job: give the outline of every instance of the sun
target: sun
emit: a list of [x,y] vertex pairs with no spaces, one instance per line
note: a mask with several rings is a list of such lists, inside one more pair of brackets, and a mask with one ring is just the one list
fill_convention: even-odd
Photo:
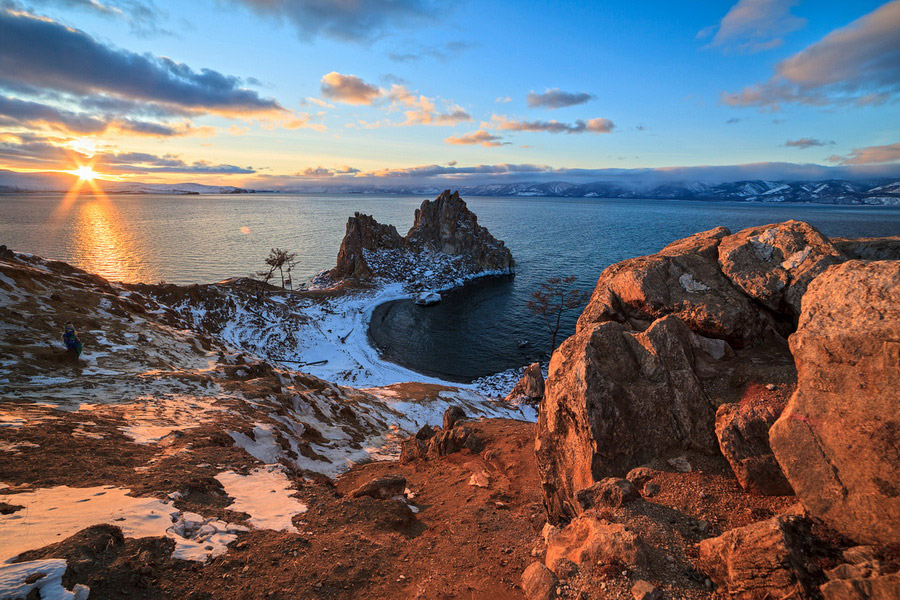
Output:
[[91,181],[98,175],[90,166],[80,166],[80,167],[72,171],[72,173],[78,176],[80,180]]

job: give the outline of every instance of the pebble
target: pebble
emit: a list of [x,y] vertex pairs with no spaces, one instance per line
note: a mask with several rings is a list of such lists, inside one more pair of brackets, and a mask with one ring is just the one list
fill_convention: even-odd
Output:
[[773,391],[777,389],[777,387],[775,384],[771,384],[771,383],[765,386],[767,390]]

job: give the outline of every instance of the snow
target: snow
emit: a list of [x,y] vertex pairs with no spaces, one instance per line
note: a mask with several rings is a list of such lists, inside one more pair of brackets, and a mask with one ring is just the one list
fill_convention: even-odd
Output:
[[111,486],[80,488],[59,486],[50,488],[39,488],[28,492],[0,495],[0,501],[25,507],[7,515],[0,515],[0,561],[8,562],[21,553],[61,541],[90,526],[105,523],[118,526],[126,537],[133,538],[167,536],[175,539],[176,547],[173,557],[204,562],[208,557],[224,553],[227,544],[234,540],[238,531],[247,531],[244,527],[202,517],[193,513],[183,513],[169,504],[154,498],[131,497],[130,490]]
[[292,522],[292,516],[307,512],[307,506],[292,496],[295,492],[285,474],[283,468],[278,465],[270,465],[252,470],[248,475],[241,475],[229,470],[218,474],[216,478],[223,486],[226,493],[234,499],[234,503],[227,508],[231,510],[250,514],[250,524],[256,528],[298,532]]
[[236,445],[242,448],[252,456],[263,463],[270,464],[276,463],[281,455],[280,448],[271,426],[259,423],[254,423],[253,436],[252,438],[242,433],[233,431],[226,431],[234,440]]
[[[88,600],[90,589],[82,584],[76,584],[71,591],[65,589],[62,584],[62,579],[67,567],[67,562],[63,559],[46,559],[20,563],[11,565],[0,565],[0,600],[9,600],[26,598],[34,589],[39,592],[41,600]],[[38,578],[30,584],[26,580]]]
[[694,277],[689,273],[684,273],[677,279],[684,290],[690,293],[693,293],[710,290],[708,286],[694,279]]

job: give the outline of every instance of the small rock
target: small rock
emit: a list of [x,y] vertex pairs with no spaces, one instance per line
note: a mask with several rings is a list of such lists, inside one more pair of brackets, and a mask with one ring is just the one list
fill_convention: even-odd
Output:
[[643,492],[644,496],[648,497],[652,497],[658,494],[660,490],[659,485],[653,482],[649,482],[644,485]]
[[685,456],[679,456],[679,457],[668,459],[667,463],[677,471],[684,473],[689,472],[693,469],[691,465]]
[[771,384],[771,383],[765,386],[767,390],[772,391],[776,390],[777,388],[778,387],[774,384]]
[[403,494],[406,487],[407,482],[405,477],[401,475],[386,475],[375,479],[359,487],[351,492],[351,497],[356,498],[364,496],[370,496],[377,499],[386,500]]
[[473,473],[470,478],[468,484],[471,486],[473,486],[485,488],[489,486],[490,480],[489,475],[483,470],[477,473]]
[[576,492],[575,497],[582,509],[587,510],[596,507],[618,508],[627,503],[640,498],[640,494],[634,485],[626,479],[610,477],[602,480],[587,488],[582,489]]
[[533,562],[524,572],[522,576],[521,585],[527,600],[551,600],[556,597],[556,590],[557,580],[555,574],[540,562]]
[[465,413],[459,406],[452,406],[444,412],[443,419],[443,429],[446,430],[452,429],[458,421],[467,418]]
[[634,600],[659,600],[662,598],[662,594],[660,590],[649,582],[643,580],[639,580],[634,583],[631,590]]
[[654,469],[647,467],[636,467],[638,468],[631,469],[626,476],[626,479],[632,483],[638,490],[642,489],[644,485],[658,475],[659,472]]

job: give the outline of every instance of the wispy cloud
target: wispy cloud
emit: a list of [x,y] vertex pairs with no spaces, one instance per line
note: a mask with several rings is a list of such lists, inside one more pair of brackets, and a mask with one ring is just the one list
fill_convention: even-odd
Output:
[[502,142],[502,137],[492,134],[485,130],[480,129],[474,132],[460,136],[452,136],[445,139],[445,143],[452,145],[480,145],[484,147],[497,147],[511,143],[509,142]]
[[244,5],[256,13],[290,23],[301,39],[312,39],[321,35],[347,41],[366,42],[387,35],[399,28],[426,22],[445,10],[445,5],[434,0],[367,0],[363,1],[329,0],[231,0],[237,4]]
[[532,91],[527,95],[526,100],[529,107],[538,108],[557,109],[586,103],[594,98],[594,95],[586,92],[569,92],[563,91],[558,88],[553,88],[539,94]]
[[900,143],[888,144],[890,145],[872,146],[853,149],[847,156],[833,155],[827,158],[828,161],[842,165],[861,165],[887,163],[892,163],[900,161]]
[[404,86],[394,84],[386,95],[391,99],[393,108],[403,111],[406,119],[398,125],[433,125],[450,126],[473,120],[471,115],[461,107],[451,102],[446,102],[444,109],[437,109],[436,100],[427,96],[413,93]]
[[[172,33],[163,26],[167,14],[157,7],[153,0],[30,0],[30,4],[40,6],[52,6],[83,10],[106,17],[121,20],[128,23],[133,33],[138,36],[167,35]],[[13,1],[13,5],[22,3]]]
[[476,45],[469,42],[463,41],[450,41],[424,47],[414,51],[407,50],[389,53],[388,56],[391,60],[398,62],[415,62],[425,58],[432,58],[442,62],[446,62],[458,57],[464,52]]
[[883,103],[895,97],[900,86],[900,0],[893,0],[844,27],[831,32],[822,39],[778,64],[773,75],[768,81],[747,87],[739,92],[722,94],[722,102],[731,106],[778,110],[781,105],[790,103],[820,106],[843,104],[869,105]]
[[604,118],[598,118],[587,120],[577,120],[573,123],[566,123],[553,120],[547,121],[531,121],[510,119],[503,115],[493,115],[492,120],[497,130],[508,131],[540,132],[574,134],[589,133],[599,134],[612,132],[615,126],[611,120]]
[[697,35],[698,40],[714,36],[705,47],[751,53],[775,48],[783,44],[783,36],[805,26],[807,21],[790,13],[791,9],[799,0],[741,0],[730,9],[717,26],[711,26],[700,31]]
[[345,175],[352,175],[360,172],[360,170],[356,168],[348,166],[343,166],[335,168],[328,168],[320,166],[315,167],[308,167],[296,173],[294,176],[304,178],[311,178],[315,179],[322,178],[330,178]]
[[812,147],[821,147],[835,144],[835,141],[827,141],[811,138],[798,138],[800,139],[786,141],[784,145],[787,147],[792,147],[800,149],[806,149]]

